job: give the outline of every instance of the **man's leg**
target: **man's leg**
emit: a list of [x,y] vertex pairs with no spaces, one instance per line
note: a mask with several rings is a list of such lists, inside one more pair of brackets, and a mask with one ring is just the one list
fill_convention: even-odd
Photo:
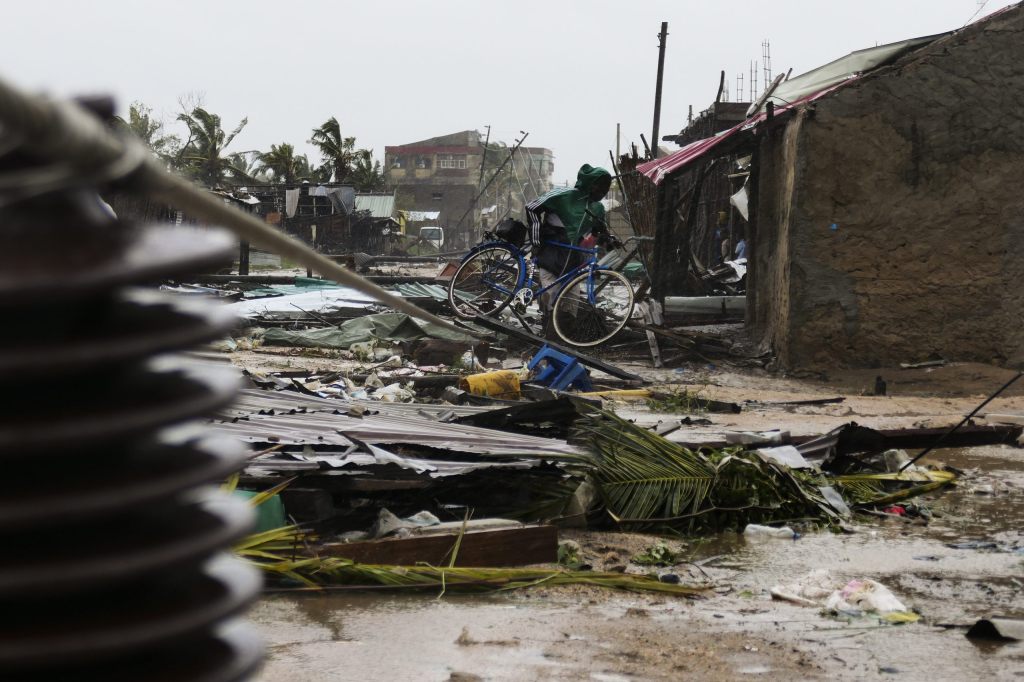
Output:
[[[555,300],[559,292],[557,287],[553,287],[540,295],[540,306],[542,313],[543,336],[551,340],[557,336],[553,327],[553,318],[552,311]],[[552,285],[557,281],[558,277],[545,268],[538,267],[536,272],[542,288],[548,287]]]

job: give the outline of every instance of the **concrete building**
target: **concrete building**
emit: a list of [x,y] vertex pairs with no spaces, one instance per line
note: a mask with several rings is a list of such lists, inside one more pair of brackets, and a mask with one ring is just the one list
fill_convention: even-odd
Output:
[[492,143],[485,159],[485,146],[479,132],[468,130],[407,144],[385,147],[385,174],[387,185],[396,191],[396,210],[438,214],[436,223],[447,230],[446,243],[458,248],[473,242],[478,235],[482,222],[493,224],[494,218],[508,214],[520,218],[525,202],[550,189],[553,170],[553,155],[550,149],[523,146],[474,205],[474,200],[506,158],[507,152],[499,145]]

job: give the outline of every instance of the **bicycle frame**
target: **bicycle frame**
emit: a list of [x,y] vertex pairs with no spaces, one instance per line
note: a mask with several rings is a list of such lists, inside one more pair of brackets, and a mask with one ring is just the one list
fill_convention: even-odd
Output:
[[[535,291],[535,296],[541,296],[551,290],[557,291],[566,283],[586,271],[591,272],[602,269],[609,269],[598,266],[597,255],[600,249],[594,248],[580,247],[568,244],[548,241],[546,245],[589,254],[590,258],[584,263],[563,274],[550,284]],[[531,266],[523,286],[533,290],[536,284],[534,277],[537,267],[537,257],[531,256]],[[589,301],[593,303],[592,285],[588,294]]]
[[[585,247],[554,241],[542,242],[547,246],[579,252],[587,255],[586,261],[573,268],[545,286],[536,275],[538,258],[533,254],[531,246],[521,247],[498,238],[493,234],[485,234],[487,241],[480,243],[467,254],[463,262],[473,257],[476,253],[497,246],[507,249],[519,263],[519,275],[513,283],[504,278],[496,276],[492,279],[483,273],[485,283],[496,292],[509,297],[511,305],[509,309],[525,328],[532,331],[531,325],[523,316],[531,303],[546,294],[557,297],[569,282],[586,274],[585,297],[589,304],[596,305],[600,294],[606,284],[595,283],[595,273],[602,271],[619,272],[640,253],[641,242],[651,238],[639,236],[630,236],[625,243],[634,242],[629,248],[620,245],[624,250],[623,256],[614,266],[602,265],[598,257],[600,249],[596,247]],[[584,283],[580,281],[579,288],[584,289]]]

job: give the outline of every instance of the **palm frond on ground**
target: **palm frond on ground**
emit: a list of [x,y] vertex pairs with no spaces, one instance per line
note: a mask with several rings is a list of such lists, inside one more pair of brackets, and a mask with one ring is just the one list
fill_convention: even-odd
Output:
[[592,476],[610,516],[617,523],[636,528],[656,527],[691,532],[741,529],[745,524],[802,519],[829,521],[840,514],[826,499],[822,488],[833,487],[846,497],[849,506],[870,506],[901,500],[938,489],[956,480],[950,472],[891,474],[862,474],[834,477],[812,470],[794,470],[737,447],[697,453],[610,413],[589,409],[579,424],[578,436],[588,444],[594,458]]

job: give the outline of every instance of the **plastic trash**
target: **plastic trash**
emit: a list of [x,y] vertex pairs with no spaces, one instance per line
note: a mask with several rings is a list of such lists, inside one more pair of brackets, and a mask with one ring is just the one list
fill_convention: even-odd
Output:
[[375,341],[353,343],[348,349],[353,353],[357,360],[364,361],[368,361],[374,359],[374,350],[376,343]]
[[829,598],[825,605],[826,609],[839,612],[860,611],[872,611],[881,614],[896,612],[906,612],[907,608],[890,590],[880,583],[870,579],[856,579],[850,581],[841,589],[834,592]]
[[789,527],[785,526],[778,528],[755,524],[748,524],[744,529],[743,534],[745,538],[768,538],[791,539],[797,539],[800,535]]
[[368,389],[379,389],[385,387],[382,381],[376,373],[372,373],[367,376],[364,382],[364,387]]
[[383,387],[374,392],[373,397],[384,402],[401,402],[413,399],[413,393],[403,388],[400,383],[394,383]]
[[464,368],[478,371],[487,369],[481,364],[472,350],[468,350],[462,354],[457,363],[457,366]]
[[475,395],[482,395],[500,399],[515,400],[521,397],[520,381],[517,372],[510,370],[498,370],[469,376],[461,378],[459,388]]
[[883,620],[894,623],[906,623],[918,621],[920,616],[908,609],[888,588],[874,580],[863,578],[851,580],[839,589],[835,589],[836,584],[842,584],[824,569],[817,569],[800,578],[796,582],[774,586],[770,591],[773,598],[811,607],[821,607],[838,614],[859,616],[869,612],[878,614]]

